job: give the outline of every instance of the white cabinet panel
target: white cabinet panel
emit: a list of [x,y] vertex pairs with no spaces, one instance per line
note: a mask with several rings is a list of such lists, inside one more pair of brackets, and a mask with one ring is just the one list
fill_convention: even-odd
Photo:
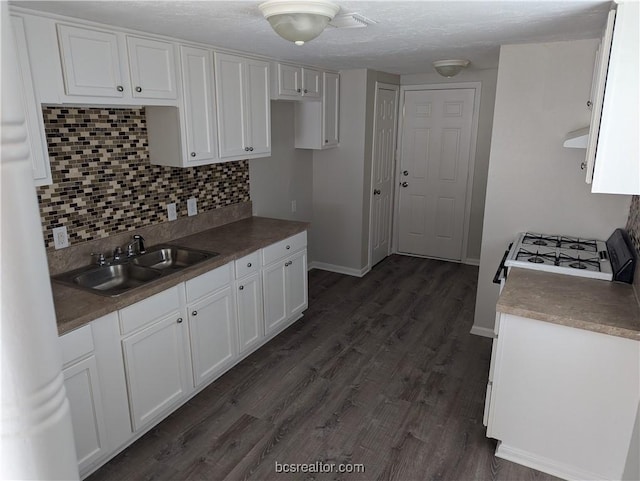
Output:
[[262,280],[259,271],[236,281],[237,318],[238,326],[238,338],[239,352],[244,353],[249,351],[263,339],[264,333],[263,301],[262,292]]
[[106,454],[105,418],[103,410],[95,356],[91,356],[68,367],[63,370],[66,393],[69,401],[79,467],[80,471]]
[[70,95],[76,95],[100,97],[123,97],[128,86],[124,82],[124,77],[121,66],[120,53],[117,34],[112,32],[70,26],[59,24],[58,29],[66,93]]
[[147,328],[122,340],[129,389],[131,414],[135,430],[139,430],[175,405],[186,396],[189,390],[190,381],[188,373],[189,352],[186,325],[179,310],[170,313]]
[[230,366],[237,354],[236,342],[236,321],[234,301],[232,290],[229,286],[189,306],[189,320],[193,366],[194,384],[198,387],[214,379],[218,375],[223,373],[226,367]]
[[339,75],[332,73],[324,73],[323,82],[324,87],[323,108],[323,127],[324,147],[334,147],[338,145],[339,141]]
[[313,149],[318,150],[337,147],[339,143],[339,123],[340,107],[339,74],[324,72],[322,76],[322,102],[299,102],[295,104],[295,133],[294,144],[295,148]]
[[288,320],[287,313],[287,307],[285,293],[287,286],[285,271],[284,262],[278,262],[263,269],[264,312],[265,332],[268,334],[276,330]]
[[171,43],[133,36],[127,36],[127,42],[132,91],[132,97],[137,98],[177,99],[175,48]]
[[186,141],[185,161],[190,162],[212,161],[218,158],[217,135],[215,121],[212,81],[213,70],[211,52],[207,50],[181,46],[181,61],[183,76],[183,89]]
[[322,77],[321,72],[315,69],[280,63],[274,63],[273,66],[274,73],[272,98],[275,100],[279,99],[286,100],[309,100],[320,99],[322,92]]
[[289,318],[295,317],[306,309],[308,305],[307,292],[308,294],[307,283],[307,255],[306,249],[291,257],[285,262],[287,295],[287,309]]
[[34,59],[30,53],[25,31],[24,18],[12,14],[11,19],[17,48],[22,90],[29,141],[31,148],[31,158],[35,185],[47,185],[52,183],[50,165],[41,107],[37,97],[32,74],[31,63]]
[[269,64],[266,62],[215,52],[216,96],[218,104],[218,123],[220,159],[233,160],[269,156],[271,151],[270,123],[269,70]]
[[320,98],[322,91],[322,78],[321,73],[317,70],[306,68],[302,68],[302,75],[303,79],[302,83],[303,87],[302,92],[303,97],[312,98]]
[[277,98],[288,98],[297,99],[301,96],[302,86],[301,68],[295,66],[284,64],[277,64],[277,82],[276,84],[278,89]]

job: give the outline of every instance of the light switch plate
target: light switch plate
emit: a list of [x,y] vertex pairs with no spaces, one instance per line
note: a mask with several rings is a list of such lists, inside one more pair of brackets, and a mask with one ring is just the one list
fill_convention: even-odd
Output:
[[65,248],[69,246],[68,239],[67,230],[65,226],[60,226],[62,227],[57,227],[52,229],[54,244],[55,249]]
[[197,215],[198,211],[197,210],[197,202],[196,198],[191,198],[187,200],[187,208],[188,216],[192,216]]
[[177,219],[177,214],[176,203],[170,203],[166,205],[167,209],[167,216],[169,221],[173,221]]

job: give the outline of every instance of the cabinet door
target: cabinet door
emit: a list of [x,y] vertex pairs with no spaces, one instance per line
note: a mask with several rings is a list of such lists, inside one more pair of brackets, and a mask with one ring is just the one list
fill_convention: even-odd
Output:
[[137,98],[170,99],[177,99],[177,91],[174,46],[170,43],[150,39],[128,36],[127,41],[132,88],[132,97]]
[[11,20],[17,48],[22,90],[29,143],[31,147],[31,158],[35,185],[47,185],[52,183],[48,150],[45,136],[41,105],[37,101],[30,64],[32,60],[29,54],[23,18],[11,15]]
[[186,326],[179,311],[175,311],[143,330],[122,340],[133,424],[136,431],[153,421],[157,416],[168,411],[185,396],[189,389],[189,384],[187,364],[189,360],[188,353],[188,341],[186,333]]
[[236,345],[236,326],[235,309],[232,290],[229,286],[189,306],[189,319],[192,353],[194,382],[197,387],[213,379],[217,375],[222,373],[226,367],[230,365],[236,356],[237,352]]
[[218,130],[220,158],[239,156],[248,153],[245,149],[246,144],[245,111],[245,102],[243,94],[245,80],[244,67],[244,59],[230,55],[215,53],[216,98],[218,105]]
[[271,333],[287,321],[287,307],[285,295],[286,289],[285,262],[281,261],[267,267],[263,271],[264,312],[265,330],[267,334]]
[[303,89],[302,93],[304,97],[311,98],[320,98],[322,89],[321,73],[318,71],[313,69],[303,68],[302,71],[303,79],[302,86],[303,84]]
[[124,77],[121,68],[118,38],[115,33],[58,24],[58,30],[66,94],[99,97],[123,97],[128,86],[124,82]]
[[183,91],[185,115],[186,145],[186,161],[203,161],[216,159],[218,154],[217,148],[214,109],[213,92],[211,81],[213,71],[210,51],[196,48],[181,46],[181,61],[183,77]]
[[295,317],[306,309],[308,304],[307,293],[307,254],[305,249],[291,257],[285,262],[286,282],[286,290],[285,294],[287,306],[287,318]]
[[81,472],[89,465],[106,454],[106,440],[103,410],[95,356],[93,355],[63,370],[66,394],[69,401],[79,469]]
[[239,352],[242,353],[247,351],[259,342],[264,336],[264,320],[263,313],[262,282],[259,272],[239,280],[236,282],[238,337]]
[[338,146],[339,141],[339,75],[332,73],[324,73],[323,121],[323,133],[324,147]]
[[300,97],[302,92],[302,87],[301,68],[284,64],[278,64],[278,93],[279,97],[289,97],[296,99]]
[[250,155],[255,157],[258,154],[270,154],[271,150],[270,117],[269,72],[269,64],[266,62],[248,59],[246,62],[246,89],[245,91],[247,99],[246,103],[248,110],[246,117]]

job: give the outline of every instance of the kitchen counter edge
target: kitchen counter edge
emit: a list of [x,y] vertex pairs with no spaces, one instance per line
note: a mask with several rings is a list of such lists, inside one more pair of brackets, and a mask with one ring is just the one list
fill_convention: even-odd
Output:
[[640,341],[640,309],[632,285],[527,269],[511,268],[506,283],[497,303],[496,310],[500,312],[557,324]]
[[56,315],[58,335],[62,335],[87,324],[94,320],[140,301],[188,280],[277,242],[307,230],[310,226],[308,222],[292,221],[259,217],[252,217],[216,227],[187,237],[174,239],[165,243],[207,251],[218,252],[218,256],[116,297],[108,297],[51,282]]

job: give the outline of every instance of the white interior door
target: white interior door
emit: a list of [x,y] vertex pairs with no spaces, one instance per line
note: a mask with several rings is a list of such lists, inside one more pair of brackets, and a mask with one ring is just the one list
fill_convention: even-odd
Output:
[[461,261],[464,233],[465,209],[471,145],[475,89],[451,89],[447,90],[410,90],[405,92],[399,185],[398,234],[398,252]]
[[371,232],[370,236],[371,250],[371,266],[375,265],[389,255],[390,251],[391,223],[391,217],[393,193],[393,171],[396,140],[397,110],[398,88],[391,86],[378,86],[376,94],[374,142],[373,150],[371,220]]

